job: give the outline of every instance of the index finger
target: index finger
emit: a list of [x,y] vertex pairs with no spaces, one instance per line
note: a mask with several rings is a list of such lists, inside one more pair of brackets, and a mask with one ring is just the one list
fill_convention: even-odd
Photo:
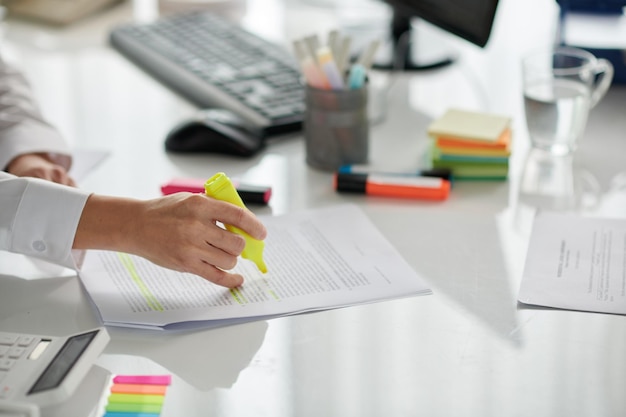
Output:
[[266,228],[253,212],[246,208],[240,207],[231,203],[214,199],[211,197],[207,196],[207,198],[212,199],[217,204],[215,220],[228,225],[241,229],[257,240],[262,240],[266,238],[267,234]]

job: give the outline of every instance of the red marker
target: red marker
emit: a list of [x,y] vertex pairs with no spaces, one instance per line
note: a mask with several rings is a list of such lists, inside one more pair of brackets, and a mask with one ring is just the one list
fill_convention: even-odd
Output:
[[[268,204],[270,199],[272,190],[271,187],[246,184],[239,183],[235,181],[232,181],[244,204]],[[162,194],[166,195],[178,192],[206,193],[204,188],[205,180],[194,179],[178,178],[179,179],[174,179],[161,186],[161,190]]]
[[443,200],[448,197],[450,190],[450,181],[442,178],[432,177],[416,177],[384,175],[368,174],[336,173],[334,177],[334,188],[339,192],[355,193],[376,196],[436,200]]

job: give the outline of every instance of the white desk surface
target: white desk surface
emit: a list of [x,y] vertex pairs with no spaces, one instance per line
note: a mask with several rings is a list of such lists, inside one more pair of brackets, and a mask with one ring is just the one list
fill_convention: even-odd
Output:
[[[112,153],[80,186],[102,193],[151,198],[159,195],[159,185],[176,176],[205,178],[217,171],[271,185],[275,189],[269,208],[253,208],[256,212],[279,214],[345,202],[358,204],[420,275],[433,287],[432,295],[209,330],[169,334],[110,328],[112,341],[98,363],[115,373],[171,373],[174,381],[167,394],[162,416],[547,416],[622,416],[626,414],[626,317],[560,310],[524,308],[516,303],[533,209],[517,192],[528,146],[522,103],[519,58],[525,51],[552,42],[557,4],[540,0],[501,0],[492,39],[485,50],[455,40],[463,55],[455,65],[435,72],[396,75],[388,93],[387,119],[372,128],[372,162],[403,167],[418,166],[428,123],[451,105],[512,115],[515,143],[509,182],[457,182],[448,201],[436,203],[341,195],[333,192],[330,174],[309,168],[304,162],[302,136],[272,142],[264,152],[250,159],[216,156],[181,156],[164,153],[163,137],[174,124],[192,114],[195,108],[147,76],[106,44],[106,32],[113,22],[149,15],[149,1],[128,3],[67,28],[54,28],[11,19],[5,24],[4,50],[26,68],[45,113],[77,149],[101,149]],[[64,335],[99,324],[75,275],[22,263],[11,263],[5,254],[0,260],[0,329]],[[596,179],[601,191],[595,206],[582,211],[584,215],[625,216],[626,206],[624,85],[615,85],[591,114],[586,134],[574,161],[574,171]],[[324,34],[338,23],[327,2],[267,1],[250,3],[242,14],[247,25],[272,39],[291,39],[313,33]]]

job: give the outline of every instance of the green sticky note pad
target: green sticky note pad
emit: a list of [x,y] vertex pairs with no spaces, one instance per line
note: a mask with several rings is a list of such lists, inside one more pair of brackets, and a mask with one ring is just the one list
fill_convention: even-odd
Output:
[[105,409],[108,412],[123,412],[132,413],[130,412],[139,413],[153,413],[157,414],[161,412],[162,406],[161,404],[144,404],[122,403],[108,403]]
[[155,404],[162,405],[164,401],[164,396],[160,395],[131,394],[115,393],[111,393],[108,399],[108,403],[121,403],[144,404]]

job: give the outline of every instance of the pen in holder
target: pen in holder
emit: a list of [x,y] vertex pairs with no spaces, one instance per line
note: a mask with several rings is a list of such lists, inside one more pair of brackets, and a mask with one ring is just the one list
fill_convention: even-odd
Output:
[[304,131],[306,147],[306,161],[309,166],[326,171],[335,171],[342,165],[367,163],[369,150],[369,127],[367,107],[368,101],[368,90],[366,84],[360,88],[354,89],[319,89],[307,85],[305,89],[305,101],[306,105],[304,125]]

